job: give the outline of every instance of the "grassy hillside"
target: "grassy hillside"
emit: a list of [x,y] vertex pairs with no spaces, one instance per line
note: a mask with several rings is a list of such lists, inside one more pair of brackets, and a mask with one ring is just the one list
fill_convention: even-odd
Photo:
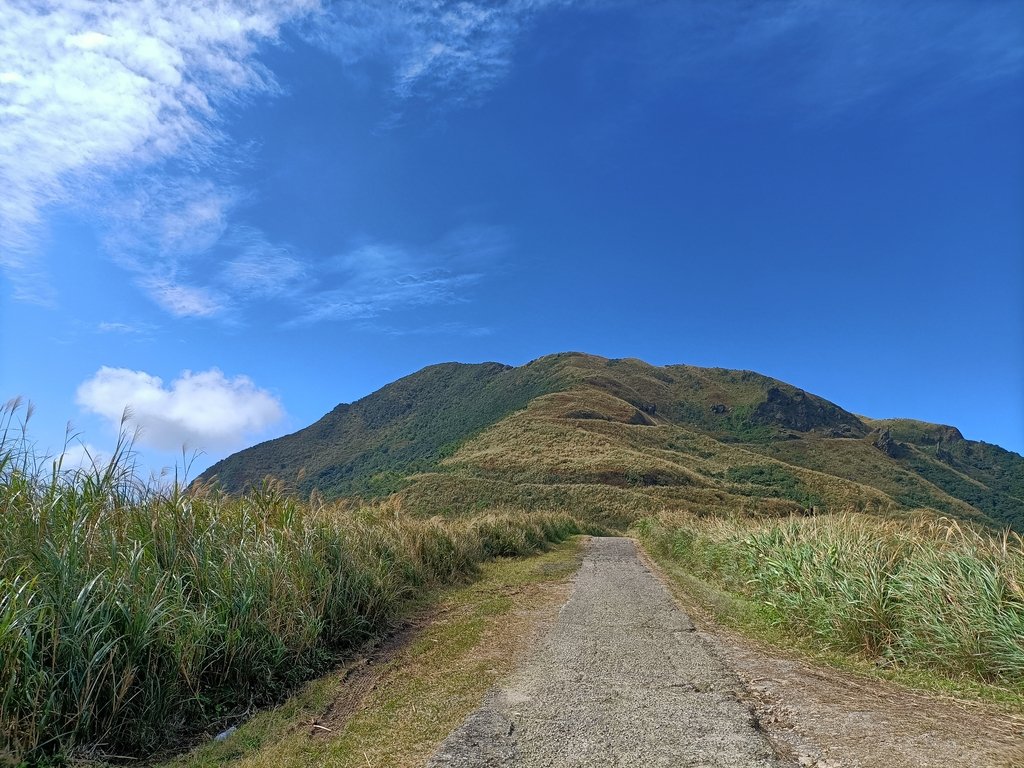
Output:
[[404,475],[430,467],[469,436],[527,404],[533,398],[561,386],[554,366],[539,365],[529,369],[516,369],[496,363],[469,365],[450,363],[431,366],[399,380],[354,403],[340,405],[312,425],[293,434],[249,448],[213,465],[200,479],[205,480],[215,476],[223,489],[236,493],[273,475],[301,494],[316,489],[329,498],[354,494],[369,496],[381,496],[401,488]]
[[753,372],[679,365],[657,367],[635,359],[612,360],[576,352],[547,356],[517,368],[491,363],[475,365],[445,364],[426,368],[350,405],[341,405],[307,430],[237,453],[208,470],[201,480],[216,478],[224,489],[235,493],[271,474],[306,494],[315,488],[327,496],[400,494],[408,509],[424,513],[468,514],[498,504],[522,509],[569,509],[617,526],[662,509],[705,515],[742,513],[765,516],[845,510],[899,516],[922,509],[958,519],[1024,530],[1024,458],[998,447],[965,440],[955,428],[905,420],[866,420],[797,387]]

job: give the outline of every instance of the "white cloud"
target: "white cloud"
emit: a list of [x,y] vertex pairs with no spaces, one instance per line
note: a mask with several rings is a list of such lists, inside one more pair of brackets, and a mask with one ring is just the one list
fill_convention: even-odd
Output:
[[[175,316],[226,317],[233,303],[291,295],[308,271],[301,257],[258,233],[240,233],[235,211],[244,197],[232,183],[232,164],[246,149],[230,146],[221,128],[227,109],[256,95],[277,92],[273,75],[259,60],[260,45],[276,42],[284,25],[292,24],[346,66],[362,61],[386,62],[391,70],[390,87],[398,104],[419,98],[447,104],[479,101],[508,75],[519,38],[539,13],[573,0],[459,0],[349,0],[340,3],[317,0],[0,0],[0,262],[21,299],[52,300],[37,259],[52,211],[75,206],[108,229],[104,242],[110,253],[158,304]],[[643,85],[656,91],[679,76],[721,71],[722,59],[742,59],[754,65],[738,68],[827,112],[907,84],[981,82],[1020,73],[1024,57],[1014,3],[933,2],[828,4],[817,0],[748,3],[699,0],[683,7],[670,3],[641,4],[636,13],[649,15],[648,39],[624,43],[622,53],[634,67],[637,47],[645,49]],[[385,291],[360,299],[352,285],[331,298],[330,316],[371,314],[384,305]],[[758,56],[782,46],[800,53],[785,70],[758,66]],[[434,276],[417,295],[440,295],[458,279]],[[620,6],[620,2],[592,0],[581,7]],[[407,303],[417,292],[404,289],[394,297]],[[266,271],[253,268],[261,253],[269,262]],[[430,269],[415,265],[411,274],[425,276]]]
[[177,282],[172,277],[161,277],[153,276],[140,280],[139,284],[155,302],[173,316],[181,318],[188,317],[208,318],[221,314],[226,309],[223,297],[211,289]]
[[401,3],[365,1],[360,2],[334,3],[306,31],[309,39],[329,50],[347,64],[383,55],[394,67],[393,93],[401,100],[417,97],[440,99],[442,103],[475,102],[492,89],[510,70],[515,45],[524,29],[536,13],[548,7],[571,4],[571,0],[509,0],[503,3],[463,1],[414,0]]
[[220,139],[218,108],[247,95],[274,90],[273,77],[255,58],[259,42],[275,39],[281,24],[315,9],[316,0],[239,0],[211,3],[200,0],[166,3],[155,0],[61,0],[48,2],[4,2],[0,34],[0,178],[5,192],[0,197],[0,264],[17,273],[34,251],[48,206],[73,202],[99,181],[170,158],[194,164],[205,164]]
[[277,297],[293,293],[307,269],[307,265],[300,259],[293,256],[286,247],[269,242],[261,231],[249,228],[240,228],[231,233],[228,243],[237,254],[229,259],[224,265],[219,279],[226,291],[245,298],[262,298]]
[[160,378],[142,371],[104,367],[78,387],[76,400],[80,406],[104,418],[115,428],[119,426],[126,408],[130,410],[132,423],[140,428],[139,442],[161,450],[178,450],[185,446],[194,449],[222,449],[236,447],[249,437],[261,433],[282,418],[283,410],[279,400],[266,390],[259,388],[246,376],[227,377],[217,369],[194,373],[187,370],[167,386]]
[[287,296],[307,271],[302,259],[254,230],[243,229],[232,220],[244,195],[231,183],[233,165],[246,149],[231,146],[222,129],[225,110],[256,95],[277,93],[274,76],[259,60],[260,45],[276,42],[283,26],[293,22],[345,63],[382,58],[393,68],[391,87],[399,102],[417,96],[457,102],[479,98],[507,73],[515,40],[531,15],[549,0],[516,0],[503,4],[425,0],[397,3],[367,0],[331,4],[320,0],[185,0],[173,4],[155,0],[2,0],[3,22],[0,26],[0,264],[19,298],[53,302],[39,256],[50,216],[61,209],[74,209],[99,226],[106,251],[156,303],[174,316],[227,317],[234,303]]
[[144,274],[171,268],[190,259],[203,257],[224,238],[229,228],[228,217],[242,195],[236,189],[199,177],[173,177],[152,173],[142,175],[136,182],[112,193],[108,199],[101,201],[102,216],[106,221],[104,245],[108,253],[122,266],[137,274]]
[[129,323],[114,321],[104,321],[98,323],[95,328],[96,332],[104,334],[114,334],[130,336],[150,336],[158,327],[149,323],[133,322]]
[[221,246],[230,236],[228,217],[241,195],[234,190],[201,178],[170,178],[147,174],[139,182],[107,204],[105,214],[110,222],[104,240],[107,252],[117,263],[135,276],[135,284],[158,305],[174,317],[211,317],[223,315],[232,303],[229,293],[207,285],[196,273],[206,272],[205,263],[213,250]]
[[494,331],[491,327],[471,325],[460,322],[449,322],[403,327],[397,327],[368,322],[359,326],[365,329],[393,336],[457,336],[473,338],[485,337],[493,335]]

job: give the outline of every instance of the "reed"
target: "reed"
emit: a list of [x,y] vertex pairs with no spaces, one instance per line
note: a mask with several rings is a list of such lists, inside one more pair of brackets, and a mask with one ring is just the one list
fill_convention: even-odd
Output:
[[83,754],[142,756],[206,727],[226,725],[250,709],[273,701],[389,630],[414,600],[433,588],[473,577],[480,562],[499,556],[530,554],[581,531],[575,520],[562,514],[498,512],[460,520],[412,517],[391,502],[367,506],[296,500],[270,480],[240,496],[230,498],[209,487],[188,488],[175,481],[162,486],[140,481],[133,461],[130,438],[122,439],[109,462],[86,470],[69,470],[37,457],[14,420],[20,404],[8,403],[0,427],[0,763],[58,763]]
[[769,621],[827,648],[857,654],[889,666],[909,666],[935,671],[953,679],[969,679],[1024,692],[1024,541],[1019,534],[989,532],[946,519],[890,520],[859,514],[842,514],[818,517],[798,517],[773,521],[700,519],[682,515],[646,518],[636,529],[651,547],[679,562],[698,577],[762,604]]

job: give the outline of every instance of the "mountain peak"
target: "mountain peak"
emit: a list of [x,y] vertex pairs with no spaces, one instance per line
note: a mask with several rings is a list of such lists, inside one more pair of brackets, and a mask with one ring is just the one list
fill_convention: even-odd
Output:
[[304,494],[315,490],[327,496],[401,494],[406,503],[427,513],[502,504],[530,508],[583,508],[612,523],[644,511],[678,508],[727,514],[738,509],[783,515],[809,509],[854,509],[897,515],[921,509],[970,520],[1024,526],[1024,459],[997,447],[965,440],[954,427],[900,419],[875,420],[856,416],[832,402],[790,384],[750,371],[680,365],[655,366],[635,358],[613,359],[572,351],[543,356],[517,368],[499,362],[435,364],[400,379],[353,403],[339,405],[315,423],[295,433],[239,452],[212,466],[200,477],[234,493],[272,474]]

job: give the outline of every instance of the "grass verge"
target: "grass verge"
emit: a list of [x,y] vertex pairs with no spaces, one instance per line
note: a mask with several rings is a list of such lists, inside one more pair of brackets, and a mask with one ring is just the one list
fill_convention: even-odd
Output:
[[674,515],[644,519],[633,529],[653,557],[694,604],[717,621],[766,643],[793,650],[832,666],[951,695],[994,702],[1016,712],[1024,711],[1024,575],[1024,548],[1018,536],[989,536],[949,523],[905,523],[852,515],[782,520],[712,520]]
[[517,657],[527,646],[539,618],[554,614],[567,592],[567,580],[582,560],[581,539],[576,538],[535,557],[495,561],[482,566],[480,578],[471,584],[440,591],[422,611],[423,625],[409,631],[398,646],[370,665],[359,664],[308,684],[283,706],[258,714],[224,742],[212,742],[158,768],[211,768],[215,766],[258,768],[318,765],[346,768],[421,766],[442,740],[478,706],[486,690],[511,671]]

